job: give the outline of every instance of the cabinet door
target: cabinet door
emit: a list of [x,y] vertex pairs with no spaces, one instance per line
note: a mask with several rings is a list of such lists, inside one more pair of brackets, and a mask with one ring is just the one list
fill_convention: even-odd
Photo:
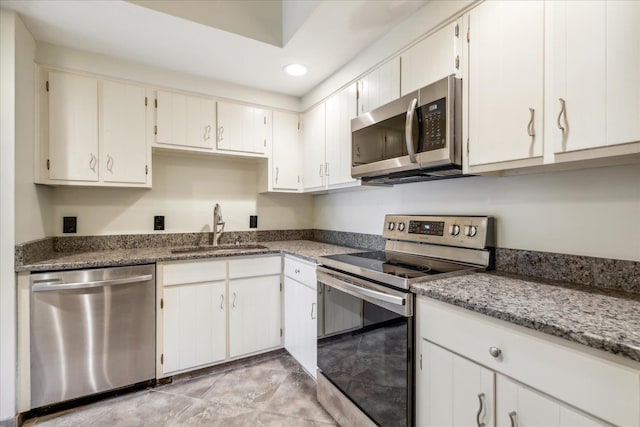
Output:
[[98,79],[72,74],[57,72],[49,72],[49,178],[53,180],[64,180],[97,182],[99,166],[98,155]]
[[271,146],[273,134],[273,115],[271,110],[252,108],[253,112],[253,133],[251,137],[245,144],[245,152],[263,154],[266,152],[268,146]]
[[226,358],[226,284],[224,280],[217,282],[164,287],[163,332],[163,348],[164,360],[163,369],[164,373],[179,371],[216,362]]
[[273,111],[273,133],[272,152],[273,180],[272,185],[274,189],[280,189],[297,190],[299,187],[299,176],[300,172],[299,155],[299,118],[297,114]]
[[368,112],[400,97],[400,57],[396,57],[387,62],[374,70],[357,82],[358,98],[357,115]]
[[606,1],[606,51],[607,55],[606,66],[607,97],[606,102],[606,117],[607,141],[609,145],[629,142],[640,141],[640,2],[633,0],[628,1]]
[[144,87],[107,81],[103,81],[102,88],[102,142],[100,159],[101,165],[101,177],[103,182],[142,184],[146,183],[146,167],[147,155],[146,132],[146,110],[145,99],[146,91]]
[[543,107],[544,21],[544,3],[540,1],[514,2],[496,2],[484,2],[470,12],[469,73],[469,162],[471,166],[538,157],[542,156]]
[[157,91],[156,142],[174,145],[209,149],[213,148],[215,124],[215,100],[162,91]]
[[575,426],[588,427],[605,425],[584,414],[563,405],[559,402],[498,374],[496,381],[496,427],[510,427],[514,426],[523,427],[536,427],[540,426],[553,427],[564,427]]
[[493,372],[423,339],[420,339],[420,353],[417,370],[417,385],[416,408],[417,426],[476,426],[480,423],[490,427],[494,422],[494,376]]
[[409,49],[401,55],[402,66],[401,83],[401,95],[403,96],[450,75],[458,73],[461,68],[459,57],[459,48],[461,37],[461,22],[453,22],[424,39]]
[[235,357],[281,346],[281,305],[280,276],[270,276],[231,280],[229,284],[229,349],[230,357]]
[[316,323],[318,310],[316,300],[316,294],[315,290],[290,278],[285,276],[284,282],[285,320],[285,347],[294,358],[315,378],[317,362],[317,344]]
[[329,186],[341,184],[345,184],[357,181],[351,177],[351,121],[356,115],[357,101],[355,84],[352,85],[333,95],[326,100],[326,119],[325,123],[326,135],[326,171],[327,183]]
[[324,291],[324,331],[326,335],[329,335],[362,327],[363,318],[362,315],[362,300],[340,291],[337,291],[327,286]]
[[218,113],[217,148],[221,150],[226,150],[251,153],[264,153],[266,149],[266,145],[271,142],[272,120],[270,110],[257,109],[249,106],[225,102],[218,102]]
[[555,121],[552,125],[555,152],[572,151],[606,145],[605,129],[606,79],[605,1],[558,1],[549,3],[553,17],[552,29],[553,69],[553,80],[554,92],[551,100],[551,107]]
[[323,102],[304,114],[302,123],[303,129],[303,177],[304,190],[324,188],[325,181],[325,103]]

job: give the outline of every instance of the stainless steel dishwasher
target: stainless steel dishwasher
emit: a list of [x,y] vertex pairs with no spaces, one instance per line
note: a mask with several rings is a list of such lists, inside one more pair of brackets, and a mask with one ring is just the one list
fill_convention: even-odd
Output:
[[155,265],[150,265],[33,274],[30,278],[31,288],[30,308],[31,378],[31,407],[34,408],[123,387],[150,380],[155,379]]

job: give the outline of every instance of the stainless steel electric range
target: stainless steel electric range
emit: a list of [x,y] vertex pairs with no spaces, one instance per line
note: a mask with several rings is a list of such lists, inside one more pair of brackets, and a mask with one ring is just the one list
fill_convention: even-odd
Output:
[[493,222],[490,216],[442,216],[386,215],[384,227],[385,250],[321,257],[318,270],[319,304],[324,306],[324,328],[318,331],[318,400],[343,427],[353,425],[376,425],[389,427],[414,425],[414,306],[413,295],[410,291],[411,284],[493,268]]

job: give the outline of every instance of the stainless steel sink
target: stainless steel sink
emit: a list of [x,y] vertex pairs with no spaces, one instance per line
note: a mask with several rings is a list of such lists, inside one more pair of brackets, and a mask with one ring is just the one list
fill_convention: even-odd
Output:
[[265,249],[269,249],[266,246],[254,244],[243,244],[239,245],[216,245],[218,246],[209,245],[189,246],[172,248],[171,251],[172,254],[205,252],[233,251]]

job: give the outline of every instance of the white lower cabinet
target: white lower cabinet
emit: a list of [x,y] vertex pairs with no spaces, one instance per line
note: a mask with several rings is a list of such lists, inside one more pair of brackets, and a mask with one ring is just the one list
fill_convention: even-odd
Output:
[[229,282],[229,356],[233,358],[281,346],[281,308],[280,275],[275,276],[259,277],[240,279],[234,279]]
[[543,426],[548,427],[622,425],[640,425],[640,364],[636,362],[586,348],[576,344],[451,305],[419,296],[416,311],[417,344],[416,417],[418,426],[456,426],[477,425],[515,427]]
[[282,347],[281,310],[281,255],[254,257],[247,256],[226,260],[211,259],[157,263],[157,377],[161,378],[190,370],[205,367],[234,358]]
[[163,371],[168,372],[180,371],[193,367],[214,363],[226,359],[226,308],[225,304],[226,282],[223,280],[218,282],[193,284],[167,287],[164,291],[163,314],[164,332],[163,336],[164,344]]
[[494,424],[494,372],[425,340],[420,339],[420,357],[418,363],[418,395],[417,426],[477,426],[483,423],[486,427]]
[[316,378],[317,356],[317,326],[319,309],[316,289],[315,266],[286,256],[285,261],[284,296],[284,312],[285,348],[303,367],[311,375]]

